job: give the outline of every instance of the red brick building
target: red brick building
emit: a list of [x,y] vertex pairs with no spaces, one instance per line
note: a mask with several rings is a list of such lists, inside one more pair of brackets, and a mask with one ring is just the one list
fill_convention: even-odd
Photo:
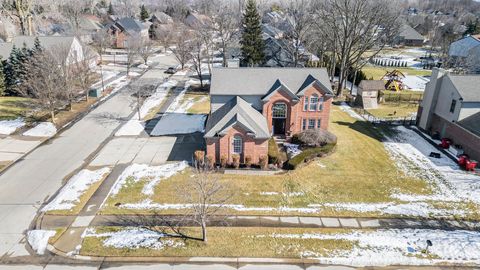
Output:
[[246,157],[250,157],[254,163],[258,163],[260,157],[268,154],[268,141],[272,136],[289,137],[306,129],[328,129],[329,116],[333,93],[326,69],[292,68],[219,68],[212,71],[211,88],[211,112],[207,121],[205,136],[207,148],[207,155],[213,157],[217,163],[223,156],[231,163],[233,154],[239,154],[242,163]]

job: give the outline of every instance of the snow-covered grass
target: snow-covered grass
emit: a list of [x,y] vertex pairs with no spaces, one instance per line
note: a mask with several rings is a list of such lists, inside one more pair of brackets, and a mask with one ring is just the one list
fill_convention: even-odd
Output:
[[[441,263],[446,264],[456,263],[461,264],[480,264],[480,232],[458,230],[458,231],[433,230],[419,229],[390,229],[391,230],[361,231],[355,231],[347,233],[328,234],[316,233],[258,235],[257,238],[268,237],[279,239],[301,239],[306,240],[310,239],[323,240],[346,241],[354,243],[352,250],[340,250],[331,252],[330,256],[318,256],[315,251],[304,250],[301,252],[302,257],[310,258],[318,260],[322,263],[329,264],[336,264],[356,266],[376,266],[399,265],[432,265]],[[427,240],[431,240],[432,246],[427,248]]]
[[89,237],[101,238],[104,247],[109,247],[119,249],[136,249],[145,248],[159,250],[166,248],[180,248],[184,246],[184,242],[167,238],[167,235],[155,231],[142,228],[126,228],[114,231],[98,233],[93,228],[88,228],[81,237],[86,238],[91,238]]
[[414,131],[403,127],[396,127],[397,134],[388,138],[384,143],[386,149],[389,153],[397,166],[401,170],[407,175],[426,180],[435,193],[430,196],[423,196],[419,197],[409,194],[394,194],[395,198],[400,199],[405,199],[411,201],[435,201],[456,202],[460,201],[465,202],[472,202],[480,206],[480,176],[468,172],[462,171],[454,161],[442,154],[440,159],[429,157],[430,152],[438,152],[438,150]]
[[4,120],[0,121],[0,134],[3,135],[9,135],[13,133],[18,129],[24,126],[25,126],[25,122],[23,118],[17,118],[13,120]]
[[56,233],[55,231],[47,230],[31,230],[27,232],[27,240],[30,245],[35,252],[40,255],[44,254],[47,247],[49,238],[54,236]]
[[85,169],[82,170],[72,177],[67,183],[60,191],[58,195],[48,204],[40,211],[44,212],[58,210],[71,210],[81,202],[81,198],[90,187],[103,179],[110,173],[111,169],[107,167],[100,169],[94,171]]
[[413,76],[407,75],[402,81],[408,88],[409,90],[416,91],[424,91],[427,83],[430,81],[430,80],[431,79],[420,76]]
[[289,158],[293,158],[294,157],[302,152],[299,148],[299,145],[295,144],[288,143],[284,143],[284,146],[286,151]]
[[149,166],[145,164],[133,164],[126,168],[118,178],[110,191],[109,197],[117,195],[122,189],[130,184],[138,182],[142,180],[147,181],[143,187],[141,192],[145,195],[153,195],[155,186],[162,180],[170,177],[179,172],[184,170],[188,167],[188,163],[184,160],[183,162],[171,163],[158,166]]
[[178,84],[178,82],[174,80],[170,80],[163,83],[156,89],[155,93],[154,93],[144,101],[141,108],[140,109],[140,115],[142,119],[147,116],[152,109],[160,105],[165,99],[168,94],[169,90],[174,87]]
[[349,114],[351,117],[357,119],[355,120],[365,121],[365,119],[354,111],[347,103],[343,102],[340,105],[340,109],[345,112]]
[[57,130],[54,124],[50,122],[41,122],[34,127],[30,129],[23,133],[24,136],[39,137],[50,137],[54,136],[57,132]]

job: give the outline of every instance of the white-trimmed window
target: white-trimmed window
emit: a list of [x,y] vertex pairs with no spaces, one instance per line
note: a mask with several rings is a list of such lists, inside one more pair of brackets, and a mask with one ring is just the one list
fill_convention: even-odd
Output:
[[243,141],[241,137],[237,135],[233,137],[232,144],[233,153],[236,154],[242,154],[243,148]]
[[322,97],[320,97],[318,103],[318,111],[322,111],[323,109],[324,98]]
[[320,129],[321,127],[321,119],[317,119],[317,128]]
[[312,95],[310,98],[309,111],[316,111],[318,106],[318,96],[316,95]]
[[303,110],[306,111],[308,110],[309,98],[310,97],[306,96],[304,98],[304,106]]
[[309,119],[308,122],[308,129],[315,129],[315,125],[316,123],[315,119]]
[[302,122],[302,130],[306,130],[307,126],[307,119],[303,119]]

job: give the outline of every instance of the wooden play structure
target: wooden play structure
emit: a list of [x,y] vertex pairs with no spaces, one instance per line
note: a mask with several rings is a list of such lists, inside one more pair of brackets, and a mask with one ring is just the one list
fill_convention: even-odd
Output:
[[394,69],[396,70],[390,71],[392,72],[387,71],[385,75],[380,79],[384,81],[385,81],[385,88],[386,90],[395,91],[400,91],[405,89],[405,85],[404,85],[402,80],[403,78],[404,80],[405,76],[401,71]]

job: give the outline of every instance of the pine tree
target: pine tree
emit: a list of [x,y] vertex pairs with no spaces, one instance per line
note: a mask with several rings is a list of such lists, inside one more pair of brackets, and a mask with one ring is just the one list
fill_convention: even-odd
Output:
[[149,14],[145,6],[145,5],[142,4],[141,8],[140,17],[142,21],[146,21],[149,17]]
[[4,67],[6,94],[11,95],[13,95],[17,94],[15,89],[17,80],[17,72],[19,68],[19,63],[17,58],[19,49],[14,45],[11,52],[9,57]]
[[112,2],[110,2],[108,8],[107,14],[110,15],[114,15],[115,12],[114,11],[113,7]]
[[257,65],[263,63],[264,59],[264,50],[265,46],[264,42],[262,38],[262,34],[260,16],[258,12],[255,0],[248,0],[242,23],[243,29],[241,42],[241,48],[243,60],[248,66],[252,66]]
[[42,51],[42,47],[40,41],[38,37],[36,37],[34,41],[34,45],[32,51],[33,55],[34,54],[37,52],[38,52]]

